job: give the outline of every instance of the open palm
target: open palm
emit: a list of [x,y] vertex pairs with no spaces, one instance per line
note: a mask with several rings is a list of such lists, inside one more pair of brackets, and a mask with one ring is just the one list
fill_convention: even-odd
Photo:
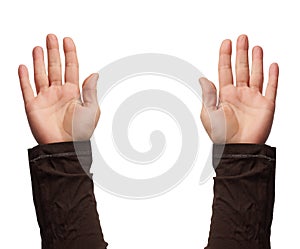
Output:
[[84,81],[82,89],[82,95],[83,99],[81,100],[79,85],[79,72],[76,48],[71,38],[64,38],[65,68],[65,81],[62,85],[62,76],[61,63],[57,38],[55,35],[47,35],[47,41],[48,63],[48,76],[45,69],[43,49],[40,47],[35,47],[33,51],[34,73],[34,78],[37,95],[35,96],[29,80],[28,70],[24,65],[20,65],[19,70],[19,76],[27,117],[33,134],[38,143],[41,144],[79,140],[88,140],[91,136],[97,124],[100,114],[100,110],[97,102],[96,83],[97,85],[98,74],[93,74]]
[[201,119],[206,130],[214,143],[254,143],[258,144],[265,143],[269,135],[272,125],[275,108],[275,103],[279,72],[278,65],[275,63],[270,66],[269,73],[269,79],[265,95],[262,94],[263,84],[263,50],[259,47],[254,47],[252,53],[252,65],[251,78],[249,74],[248,51],[248,40],[247,36],[243,35],[238,38],[236,54],[236,83],[234,86],[231,64],[232,45],[230,40],[224,40],[220,48],[219,63],[219,99],[217,99],[217,90],[213,83],[205,78],[200,78],[203,94],[203,105],[201,113]]

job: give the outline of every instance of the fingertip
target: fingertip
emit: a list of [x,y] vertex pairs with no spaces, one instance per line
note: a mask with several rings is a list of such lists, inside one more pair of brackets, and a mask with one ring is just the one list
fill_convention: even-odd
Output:
[[229,39],[224,39],[222,43],[223,44],[232,44],[232,41]]
[[272,69],[278,71],[279,71],[279,67],[278,63],[275,62],[270,65],[270,69]]
[[20,64],[18,68],[18,73],[20,77],[26,76],[28,71],[26,66],[22,64]]
[[53,34],[48,34],[46,38],[46,45],[47,49],[57,48],[59,47],[58,40],[57,36]]
[[224,53],[231,54],[232,50],[232,41],[230,39],[227,39],[223,40],[223,41],[220,48],[220,53]]
[[71,37],[67,36],[62,39],[64,40],[72,40],[73,42],[73,39]]
[[34,47],[32,52],[33,56],[37,56],[38,55],[43,54],[43,48],[41,46],[37,46],[35,47]]
[[209,80],[205,77],[201,77],[199,80],[201,88],[203,89],[201,90],[205,90],[205,91],[211,88],[212,87],[215,92],[216,88],[214,84]]
[[83,87],[82,85],[83,88],[94,89],[96,88],[99,77],[99,74],[97,73],[92,73],[91,75],[87,77],[83,83]]
[[47,35],[46,38],[46,39],[50,41],[51,39],[53,41],[58,40],[56,35],[51,33]]
[[96,80],[97,81],[99,77],[99,73],[93,73],[89,76],[88,76],[87,80]]
[[269,73],[272,78],[272,76],[278,78],[279,74],[279,67],[278,63],[275,62],[271,64],[269,68]]
[[205,77],[201,77],[199,80],[200,84],[202,88],[202,89],[207,90],[211,90],[212,88],[215,92],[216,90],[216,88],[213,82],[212,82]]
[[68,37],[65,37],[63,40],[63,47],[65,52],[76,50],[76,47],[74,41],[73,42],[72,38]]
[[63,43],[67,45],[74,45],[74,42],[72,38],[70,37],[64,37],[63,39]]
[[91,84],[93,88],[96,88],[99,77],[99,74],[97,73],[93,73],[90,78]]
[[259,56],[259,57],[263,56],[263,51],[262,47],[258,46],[254,46],[252,50],[253,57],[254,56]]
[[64,37],[63,40],[63,42],[67,42],[68,41],[72,39],[69,37]]
[[242,34],[238,36],[237,40],[238,42],[243,41],[248,41],[248,36],[246,34]]
[[249,43],[248,36],[245,34],[240,35],[237,39],[237,41],[236,45],[237,49],[248,49],[249,45]]
[[97,72],[98,73],[94,73],[93,76],[97,82],[99,78],[99,73]]
[[18,71],[20,72],[25,69],[22,68],[26,67],[22,64],[21,63],[18,67]]
[[205,84],[206,81],[207,83],[207,78],[203,77],[200,77],[199,80],[200,85],[203,86],[201,85]]

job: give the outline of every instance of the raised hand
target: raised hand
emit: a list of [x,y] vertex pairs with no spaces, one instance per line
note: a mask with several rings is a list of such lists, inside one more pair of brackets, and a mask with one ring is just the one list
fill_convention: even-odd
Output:
[[45,144],[57,142],[62,142],[78,140],[87,140],[91,137],[96,126],[100,115],[100,111],[97,99],[96,85],[97,85],[98,74],[91,74],[84,82],[82,88],[82,100],[79,87],[79,68],[75,44],[71,38],[64,38],[63,43],[65,58],[65,71],[64,84],[62,81],[62,73],[60,56],[58,42],[55,35],[51,34],[46,37],[48,60],[48,76],[45,67],[43,50],[40,46],[33,49],[34,76],[35,86],[37,95],[35,96],[29,80],[28,70],[25,65],[20,65],[18,72],[27,116],[32,133],[36,140],[40,144]]
[[262,48],[257,46],[253,48],[252,55],[252,64],[251,77],[249,72],[248,53],[248,39],[246,35],[242,35],[237,39],[235,72],[236,74],[236,84],[234,85],[231,63],[232,44],[230,40],[224,40],[220,48],[219,61],[219,98],[217,98],[217,91],[215,85],[205,78],[201,78],[200,81],[203,93],[203,104],[201,114],[201,120],[209,136],[214,143],[248,143],[261,144],[265,143],[271,130],[275,108],[275,104],[278,81],[279,69],[276,63],[271,64],[269,71],[269,78],[264,96],[262,92],[264,79],[263,66],[263,52]]

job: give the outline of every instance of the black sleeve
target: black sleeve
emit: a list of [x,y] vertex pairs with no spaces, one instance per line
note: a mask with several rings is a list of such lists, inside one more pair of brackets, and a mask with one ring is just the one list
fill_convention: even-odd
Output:
[[96,207],[96,203],[94,193],[92,175],[89,173],[92,161],[91,146],[89,141],[84,141],[80,142],[76,142],[76,152],[73,142],[56,143],[44,145],[40,145],[28,150],[33,196],[42,242],[42,249],[104,249],[108,246],[104,240]]
[[206,249],[270,249],[270,240],[271,226],[273,215],[273,211],[275,191],[275,163],[276,153],[275,149],[266,145],[242,144],[229,144],[225,145],[214,145],[213,150],[213,163],[216,173],[214,180],[214,190],[213,213],[211,221],[210,233]]

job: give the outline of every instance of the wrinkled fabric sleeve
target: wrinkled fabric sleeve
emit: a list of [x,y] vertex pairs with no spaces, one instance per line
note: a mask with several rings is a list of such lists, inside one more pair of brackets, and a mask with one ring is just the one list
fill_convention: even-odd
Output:
[[71,142],[56,143],[44,145],[40,145],[28,150],[34,204],[36,209],[37,220],[39,225],[42,242],[42,249],[103,249],[107,248],[107,244],[104,240],[97,209],[94,193],[94,187],[92,179],[92,174],[89,173],[92,162],[92,157],[90,141],[75,142],[76,146]]
[[216,173],[216,177],[214,177],[214,190],[213,211],[207,249],[270,249],[270,238],[275,192],[275,166],[276,152],[275,148],[266,145],[244,144],[228,144],[224,145],[213,145],[213,163]]

